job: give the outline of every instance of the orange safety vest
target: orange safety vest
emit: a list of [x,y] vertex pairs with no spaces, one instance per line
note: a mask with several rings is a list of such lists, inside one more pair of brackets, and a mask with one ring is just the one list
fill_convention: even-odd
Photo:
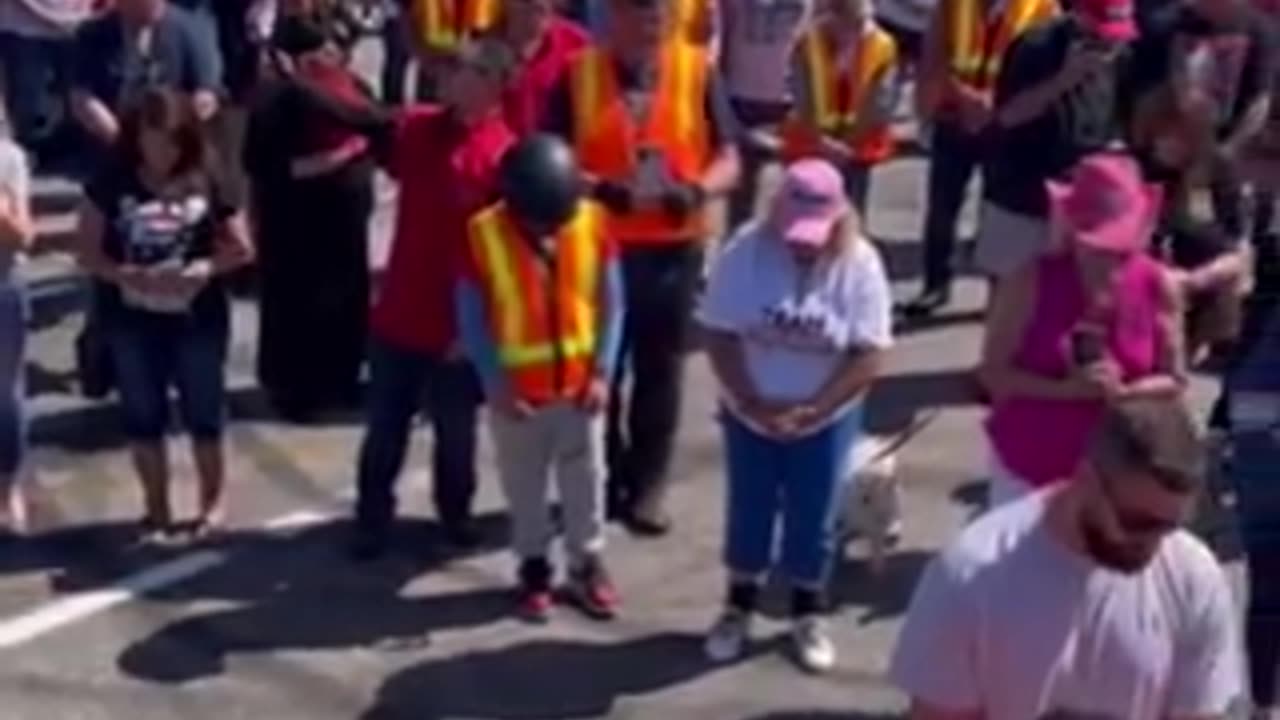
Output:
[[681,40],[701,45],[705,45],[709,40],[714,20],[711,16],[714,6],[713,0],[677,0],[674,4],[670,17],[670,29],[672,33],[672,39]]
[[[706,51],[688,42],[670,41],[662,50],[657,80],[645,125],[637,127],[619,88],[615,60],[608,51],[594,46],[579,54],[569,69],[574,123],[574,146],[583,170],[597,177],[624,183],[634,179],[640,149],[655,151],[671,180],[683,183],[699,182],[710,160],[710,130],[705,108],[709,68]],[[624,215],[610,214],[609,223],[611,235],[626,244],[654,244],[701,239],[705,232],[705,214],[696,211],[683,221],[673,219],[654,203],[647,203]]]
[[[537,406],[581,395],[593,378],[599,310],[599,288],[606,260],[605,211],[593,202],[583,200],[573,218],[557,234],[552,262],[540,254],[519,230],[504,203],[499,202],[475,214],[469,222],[469,247],[477,269],[479,290],[484,301],[499,361],[514,395]],[[553,289],[548,286],[548,273],[552,274]]]
[[454,49],[460,41],[471,35],[488,29],[494,25],[497,19],[500,0],[417,0],[417,18],[422,39],[425,46],[432,49],[446,51]]
[[988,0],[942,0],[945,14],[945,31],[950,70],[959,81],[976,89],[989,92],[994,88],[1007,49],[1022,33],[1034,25],[1057,14],[1056,0],[1008,0],[1001,16],[988,20],[986,10]]
[[[810,83],[811,117],[802,117],[799,111],[793,113],[782,129],[784,158],[790,161],[820,153],[822,135],[837,135],[848,132],[857,123],[859,114],[865,107],[876,84],[897,60],[896,42],[882,29],[877,28],[860,39],[857,58],[852,66],[842,73],[837,65],[837,52],[825,34],[815,28],[800,39],[802,58]],[[892,155],[895,143],[888,118],[882,124],[843,138],[857,160],[868,164],[882,162]]]

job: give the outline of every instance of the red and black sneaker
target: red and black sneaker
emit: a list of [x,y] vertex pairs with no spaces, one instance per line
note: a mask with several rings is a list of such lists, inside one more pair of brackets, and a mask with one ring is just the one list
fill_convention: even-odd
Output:
[[546,559],[536,558],[523,561],[519,571],[520,578],[517,593],[517,614],[526,621],[541,624],[549,621],[553,602],[551,587],[552,569]]
[[572,572],[563,589],[563,596],[565,601],[575,606],[590,618],[603,621],[611,620],[616,617],[620,603],[620,597],[601,561],[593,556]]

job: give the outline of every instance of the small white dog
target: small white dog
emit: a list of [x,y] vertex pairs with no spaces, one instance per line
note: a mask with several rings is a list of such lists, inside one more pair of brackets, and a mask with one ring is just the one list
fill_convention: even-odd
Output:
[[887,553],[900,541],[902,530],[901,505],[901,491],[897,476],[897,463],[896,448],[888,439],[874,436],[862,436],[851,453],[842,523],[845,539],[862,538],[868,542],[870,568],[873,574],[882,574]]

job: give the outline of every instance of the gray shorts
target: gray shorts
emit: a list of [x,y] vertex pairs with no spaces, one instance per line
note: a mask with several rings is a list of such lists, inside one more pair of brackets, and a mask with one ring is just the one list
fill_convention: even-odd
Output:
[[1052,239],[1049,224],[1045,219],[1012,212],[990,202],[984,202],[981,209],[979,228],[974,256],[974,265],[978,271],[990,277],[1000,278],[1010,274],[1047,250]]

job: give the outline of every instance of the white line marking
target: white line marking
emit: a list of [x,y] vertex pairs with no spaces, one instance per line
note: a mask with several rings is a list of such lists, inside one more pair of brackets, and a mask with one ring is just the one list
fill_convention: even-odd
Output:
[[[0,621],[0,650],[16,647],[70,625],[134,600],[141,595],[184,581],[206,572],[227,560],[227,554],[221,550],[209,549],[196,551],[138,572],[97,590],[85,591],[43,604],[25,612]],[[290,530],[321,523],[335,516],[328,513],[302,510],[283,515],[264,523],[263,528],[268,531]]]
[[89,617],[131,600],[137,596],[181,581],[204,572],[223,561],[226,557],[223,553],[211,550],[198,552],[167,562],[125,578],[107,588],[79,593],[50,603],[0,623],[0,649],[10,648],[26,643],[61,627]]

